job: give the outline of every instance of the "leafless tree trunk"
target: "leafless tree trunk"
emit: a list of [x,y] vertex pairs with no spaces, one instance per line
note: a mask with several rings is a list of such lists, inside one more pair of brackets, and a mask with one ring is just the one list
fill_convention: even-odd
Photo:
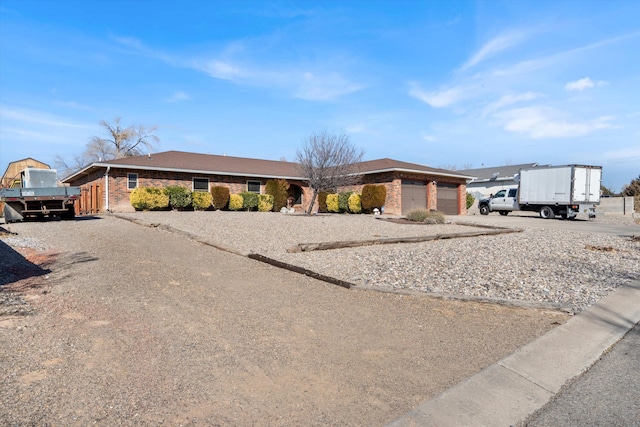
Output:
[[296,155],[302,177],[306,180],[313,193],[307,212],[311,213],[318,193],[325,190],[336,191],[340,187],[356,184],[360,179],[358,163],[362,161],[365,152],[352,145],[347,134],[332,134],[326,131],[314,132],[304,140],[302,148],[297,151]]

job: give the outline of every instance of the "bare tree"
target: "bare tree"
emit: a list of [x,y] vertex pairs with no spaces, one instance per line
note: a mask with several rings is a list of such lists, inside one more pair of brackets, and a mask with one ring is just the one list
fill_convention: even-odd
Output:
[[157,129],[155,126],[148,128],[142,125],[125,127],[121,124],[121,118],[117,117],[110,123],[104,120],[98,122],[105,130],[106,138],[95,136],[87,143],[84,152],[74,158],[73,163],[68,163],[65,159],[58,155],[54,163],[61,176],[64,176],[91,163],[104,161],[144,154],[143,150],[152,151],[160,139],[154,134]]
[[121,126],[121,117],[116,117],[111,124],[104,120],[100,121],[100,125],[105,129],[107,138],[102,138],[94,136],[88,144],[85,152],[90,159],[97,160],[108,160],[139,155],[144,154],[143,149],[151,150],[155,148],[155,143],[159,143],[159,139],[154,133],[157,128],[153,127],[147,128],[141,125],[125,127]]
[[313,132],[310,136],[303,140],[303,145],[301,149],[297,150],[296,155],[302,177],[307,181],[309,186],[313,191],[312,197],[307,212],[311,214],[318,192],[328,190],[336,191],[341,186],[353,185],[358,182],[360,178],[357,167],[357,163],[361,162],[364,155],[364,151],[353,146],[346,134],[332,134],[325,130],[323,131]]

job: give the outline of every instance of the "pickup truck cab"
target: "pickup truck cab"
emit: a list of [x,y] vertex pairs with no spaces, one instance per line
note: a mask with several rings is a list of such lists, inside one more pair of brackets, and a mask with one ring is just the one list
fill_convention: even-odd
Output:
[[492,212],[498,212],[502,215],[508,215],[508,213],[515,210],[519,210],[517,195],[518,188],[512,188],[510,189],[503,189],[488,198],[481,199],[479,203],[479,210],[482,215],[486,215]]

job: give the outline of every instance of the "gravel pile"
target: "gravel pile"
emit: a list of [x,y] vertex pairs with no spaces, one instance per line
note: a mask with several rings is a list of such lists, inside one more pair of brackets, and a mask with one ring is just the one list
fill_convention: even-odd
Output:
[[[393,244],[288,254],[287,249],[297,244],[370,239],[391,237],[425,236],[447,233],[459,233],[479,230],[474,227],[453,224],[435,225],[397,224],[362,215],[320,215],[314,216],[235,212],[148,212],[122,215],[147,224],[162,225],[198,236],[213,244],[260,254],[364,287],[373,287],[385,290],[418,291],[456,296],[545,303],[579,312],[623,284],[640,279],[640,242],[629,238],[598,233],[536,229],[526,229],[521,233],[413,243]],[[606,217],[603,222],[633,224],[630,219]]]

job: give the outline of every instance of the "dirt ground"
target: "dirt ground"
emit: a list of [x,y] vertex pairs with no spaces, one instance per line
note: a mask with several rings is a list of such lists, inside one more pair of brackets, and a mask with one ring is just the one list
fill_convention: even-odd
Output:
[[[12,224],[10,230],[21,236],[44,240],[51,248],[44,252],[19,248],[19,253],[27,257],[29,273],[21,274],[14,266],[26,260],[0,240],[0,258],[4,260],[1,293],[18,290],[32,309],[25,312],[6,310],[0,313],[0,425],[77,426],[94,425],[337,425],[384,425],[419,404],[503,357],[566,320],[562,313],[470,302],[444,301],[421,297],[342,288],[199,244],[182,236],[107,216],[92,220]],[[14,260],[10,277],[6,260]]]

